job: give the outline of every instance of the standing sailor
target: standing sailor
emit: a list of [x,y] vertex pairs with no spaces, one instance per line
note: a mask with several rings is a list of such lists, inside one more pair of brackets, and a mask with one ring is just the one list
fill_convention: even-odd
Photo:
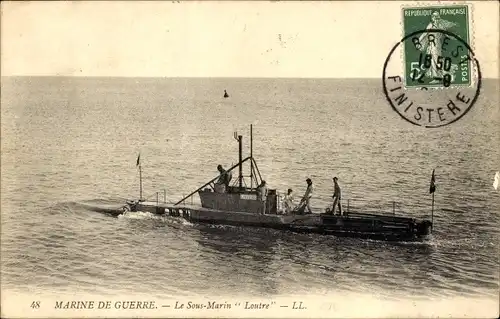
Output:
[[341,202],[340,204],[341,196],[341,190],[339,185],[337,181],[338,180],[337,177],[333,177],[334,186],[334,190],[333,197],[332,195],[333,201],[332,214],[335,215],[335,212],[337,205],[339,210],[339,215],[342,215]]
[[303,212],[304,211],[305,213],[305,208],[307,208],[308,212],[308,213],[312,213],[312,211],[310,207],[310,200],[312,196],[313,192],[313,187],[312,180],[309,178],[306,179],[307,185],[308,185],[305,193],[300,203],[302,208],[303,206],[304,208]]
[[216,186],[219,185],[219,192],[224,192],[228,190],[229,188],[229,184],[232,178],[232,176],[231,172],[227,171],[219,164],[217,168],[220,174],[219,178],[216,183]]
[[294,201],[293,195],[293,191],[292,189],[288,189],[287,193],[284,198],[284,210],[285,214],[290,214],[292,211],[294,207],[293,199]]
[[266,208],[267,194],[268,192],[265,180],[263,180],[259,186],[257,188],[257,192],[258,198],[256,198],[260,201],[261,205],[261,214],[265,214],[266,212]]

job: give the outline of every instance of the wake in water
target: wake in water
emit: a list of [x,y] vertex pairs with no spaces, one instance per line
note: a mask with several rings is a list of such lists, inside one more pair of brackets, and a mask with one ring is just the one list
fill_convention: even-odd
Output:
[[127,219],[150,220],[161,220],[166,222],[170,222],[178,224],[189,225],[194,225],[182,217],[176,217],[170,216],[168,217],[155,214],[150,212],[144,211],[138,211],[134,212],[130,211],[128,211],[121,214],[117,217],[120,219]]
[[164,221],[170,224],[180,224],[188,226],[194,225],[182,217],[174,217],[170,216],[168,217],[159,215],[145,211],[139,211],[133,212],[126,209],[124,204],[125,200],[121,199],[114,199],[110,200],[102,199],[96,199],[80,202],[75,202],[71,203],[71,206],[89,211],[97,212],[114,215],[119,219],[140,220],[149,220]]
[[138,211],[134,212],[128,211],[118,215],[118,219],[141,220],[153,220],[162,221],[170,225],[194,226],[194,225],[185,219],[181,217],[173,217],[171,216],[167,217],[155,214],[150,212]]
[[139,211],[135,212],[127,211],[117,217],[120,219],[154,219],[159,220],[164,219],[164,218],[158,215],[148,212]]
[[126,212],[125,206],[125,200],[121,199],[94,199],[90,200],[75,202],[66,203],[67,206],[74,209],[79,209],[109,214],[116,216]]

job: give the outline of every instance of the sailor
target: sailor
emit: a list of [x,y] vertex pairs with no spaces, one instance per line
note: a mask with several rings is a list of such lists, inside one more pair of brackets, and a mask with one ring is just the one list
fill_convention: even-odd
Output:
[[310,200],[312,196],[313,192],[313,187],[312,180],[309,178],[306,179],[307,185],[308,185],[305,193],[300,203],[304,208],[304,213],[306,207],[308,211],[308,213],[312,213],[312,211],[310,207]]
[[334,190],[333,197],[332,195],[333,201],[332,214],[335,215],[335,211],[338,205],[339,212],[339,215],[342,215],[341,202],[341,190],[339,185],[337,181],[338,180],[337,177],[333,177],[334,186]]
[[226,90],[224,90],[224,98],[228,98],[229,96]]
[[268,191],[265,180],[262,180],[261,184],[257,187],[257,200],[260,201],[261,205],[261,214],[265,214],[266,212],[266,203]]
[[293,210],[294,206],[293,199],[294,201],[293,195],[293,191],[292,189],[288,189],[287,193],[284,198],[284,210],[285,214],[290,214]]
[[219,178],[216,183],[224,187],[224,191],[228,190],[230,181],[231,181],[232,177],[232,175],[230,171],[226,171],[220,164],[217,167],[217,168],[220,174]]

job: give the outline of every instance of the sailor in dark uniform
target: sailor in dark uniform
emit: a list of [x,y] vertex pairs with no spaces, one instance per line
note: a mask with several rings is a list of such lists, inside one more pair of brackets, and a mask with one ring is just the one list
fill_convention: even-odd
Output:
[[218,165],[217,168],[220,174],[219,178],[216,183],[216,184],[223,185],[224,187],[224,192],[229,190],[229,184],[232,178],[232,175],[230,171],[226,171],[222,166],[223,165]]
[[341,198],[341,190],[339,185],[337,181],[338,180],[337,177],[333,177],[334,187],[334,192],[333,197],[332,195],[333,201],[332,214],[335,215],[335,211],[338,206],[339,211],[339,215],[342,215],[341,202],[340,204]]

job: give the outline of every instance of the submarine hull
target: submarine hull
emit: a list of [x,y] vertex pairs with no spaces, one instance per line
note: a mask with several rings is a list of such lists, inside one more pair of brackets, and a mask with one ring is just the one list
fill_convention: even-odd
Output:
[[269,228],[284,230],[300,233],[313,233],[336,236],[389,241],[423,241],[431,235],[432,223],[426,220],[420,221],[411,218],[351,212],[345,215],[309,214],[291,215],[269,214],[229,211],[186,205],[175,205],[152,202],[138,202],[133,204],[129,203],[129,211],[147,211],[167,218],[172,217],[181,217],[192,223],[199,223],[238,226]]

